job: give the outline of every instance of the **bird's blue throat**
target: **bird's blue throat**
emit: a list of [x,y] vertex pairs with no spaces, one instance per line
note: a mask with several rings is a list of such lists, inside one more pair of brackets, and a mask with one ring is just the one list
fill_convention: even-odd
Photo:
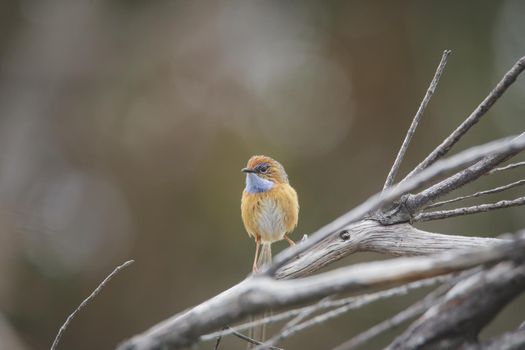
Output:
[[253,173],[248,173],[246,176],[246,185],[245,190],[250,193],[257,193],[264,192],[268,191],[273,188],[274,184],[272,181],[262,178],[257,175]]

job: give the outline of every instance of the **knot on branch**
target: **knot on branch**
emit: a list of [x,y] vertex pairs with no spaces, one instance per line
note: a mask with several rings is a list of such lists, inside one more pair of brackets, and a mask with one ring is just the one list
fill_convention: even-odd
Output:
[[350,231],[345,229],[346,230],[342,230],[339,234],[339,238],[343,241],[347,241],[351,238],[351,234]]

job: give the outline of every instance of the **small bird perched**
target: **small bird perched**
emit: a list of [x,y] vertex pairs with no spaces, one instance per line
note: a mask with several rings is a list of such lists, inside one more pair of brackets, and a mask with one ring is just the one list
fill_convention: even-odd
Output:
[[[246,185],[242,195],[241,204],[241,212],[244,225],[249,235],[254,237],[256,244],[256,250],[253,265],[253,272],[257,271],[257,268],[271,262],[271,243],[285,238],[291,246],[295,244],[286,234],[292,231],[296,226],[298,221],[299,205],[296,191],[290,185],[284,167],[277,161],[267,156],[257,155],[251,157],[242,172],[246,173]],[[260,258],[259,251],[261,247]]]

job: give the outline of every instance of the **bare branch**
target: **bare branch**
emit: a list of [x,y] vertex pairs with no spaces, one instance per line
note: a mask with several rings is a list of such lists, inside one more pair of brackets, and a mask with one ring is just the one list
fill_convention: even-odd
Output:
[[517,236],[515,240],[504,242],[475,250],[461,251],[451,251],[438,255],[422,257],[400,258],[345,267],[326,272],[313,276],[291,280],[275,280],[263,275],[251,276],[237,285],[209,300],[183,313],[166,320],[143,333],[118,346],[120,350],[139,350],[164,348],[171,349],[189,345],[197,341],[201,335],[218,328],[225,324],[230,324],[245,317],[257,315],[269,309],[278,310],[283,308],[314,301],[336,293],[367,290],[371,288],[393,285],[468,269],[483,264],[496,262],[525,254],[525,233]]
[[411,256],[435,254],[454,249],[465,249],[482,247],[499,242],[499,239],[483,237],[472,237],[456,235],[446,235],[420,230],[409,224],[401,224],[385,226],[374,220],[362,220],[343,228],[339,235],[332,236],[323,241],[313,249],[303,254],[279,270],[275,276],[280,279],[296,278],[314,273],[323,267],[345,256],[358,252],[374,252],[394,256]]
[[449,210],[436,211],[419,213],[413,219],[414,222],[423,221],[438,220],[458,216],[468,215],[480,213],[505,208],[516,206],[520,206],[525,204],[525,197],[520,197],[513,200],[503,200],[495,203],[485,204]]
[[80,305],[70,314],[64,323],[59,330],[58,334],[57,334],[51,347],[51,350],[55,350],[57,347],[63,334],[67,328],[78,312],[86,306],[93,299],[97,296],[110,280],[122,270],[133,263],[135,260],[129,260],[117,267],[106,277],[88,297],[82,301]]
[[525,161],[521,161],[523,162],[519,162],[507,165],[507,166],[496,168],[490,171],[488,174],[493,174],[499,172],[508,170],[523,166],[525,166]]
[[434,203],[426,207],[426,209],[439,207],[448,204],[471,198],[476,198],[485,195],[497,193],[525,184],[525,179],[523,179],[503,186],[497,187],[493,189],[477,192],[473,194],[459,197],[444,201]]
[[465,121],[461,124],[436,148],[419,164],[400,182],[403,183],[435,162],[449,151],[473,125],[475,125],[479,120],[505,92],[510,85],[515,81],[525,68],[525,56],[519,59],[490,93],[470,115]]
[[[367,215],[372,211],[376,210],[388,203],[399,198],[402,195],[417,188],[428,181],[442,175],[442,174],[478,160],[490,155],[493,157],[520,151],[525,148],[525,137],[517,137],[512,138],[506,138],[468,149],[446,159],[439,161],[407,181],[389,189],[383,193],[379,193],[371,197],[360,205],[310,235],[309,239],[285,250],[274,257],[273,265],[261,272],[267,275],[273,275],[283,266],[290,261],[328,237],[338,232],[344,227]],[[381,217],[377,218],[383,225],[386,221],[390,224],[409,221],[411,214],[407,212],[400,217],[390,218]]]
[[420,349],[424,348],[441,349],[458,349],[470,344],[476,343],[479,332],[504,306],[522,292],[525,288],[525,265],[516,265],[512,262],[505,262],[497,265],[489,270],[480,272],[459,283],[449,291],[443,301],[430,309],[418,320],[413,324],[387,348],[391,350],[400,349]]
[[385,182],[383,189],[383,191],[391,187],[394,182],[396,176],[409,145],[412,138],[427,106],[433,94],[445,67],[449,56],[451,52],[450,50],[444,50],[441,60],[436,70],[435,74],[415,115],[403,142]]

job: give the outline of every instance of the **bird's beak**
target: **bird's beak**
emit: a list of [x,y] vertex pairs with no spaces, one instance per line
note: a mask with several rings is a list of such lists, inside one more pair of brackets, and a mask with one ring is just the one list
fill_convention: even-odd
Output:
[[255,170],[248,168],[244,168],[240,170],[243,172],[246,173],[255,173]]

